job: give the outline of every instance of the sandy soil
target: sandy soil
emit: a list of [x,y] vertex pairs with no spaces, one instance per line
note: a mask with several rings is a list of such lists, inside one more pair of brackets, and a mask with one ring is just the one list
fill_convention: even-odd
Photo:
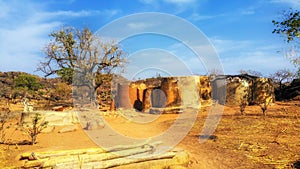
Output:
[[[293,101],[291,102],[279,102],[269,107],[266,118],[263,116],[259,106],[250,106],[246,107],[246,115],[240,115],[238,111],[239,107],[226,107],[217,128],[211,137],[204,143],[199,142],[200,133],[202,129],[208,113],[209,107],[200,109],[197,115],[197,119],[189,133],[184,138],[176,147],[188,150],[190,154],[190,162],[187,168],[223,168],[293,168],[292,166],[295,161],[300,160],[300,101]],[[38,143],[34,145],[0,145],[0,167],[19,166],[22,164],[18,159],[18,155],[23,152],[32,151],[39,151],[71,149],[98,147],[87,135],[84,130],[79,130],[62,134],[57,132],[63,127],[56,127],[53,132],[40,134],[37,139]],[[174,122],[178,116],[173,114],[164,114],[162,115],[152,115],[152,122],[146,124],[136,123],[121,116],[115,117],[105,117],[106,122],[113,128],[121,134],[129,137],[140,138],[145,138],[154,137],[166,131]],[[17,142],[29,138],[17,129],[17,131],[12,127],[7,134],[10,142]],[[113,141],[113,137],[108,134],[104,139]],[[140,117],[150,117],[151,115],[140,114]],[[186,116],[185,120],[189,121],[193,117]],[[16,123],[16,120],[11,123]]]

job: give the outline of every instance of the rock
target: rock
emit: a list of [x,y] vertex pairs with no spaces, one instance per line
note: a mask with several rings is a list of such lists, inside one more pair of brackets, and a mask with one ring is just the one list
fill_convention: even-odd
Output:
[[97,120],[92,120],[87,122],[86,121],[86,126],[83,128],[86,130],[93,130],[105,128],[103,127],[105,126],[104,122]]
[[30,103],[28,99],[26,98],[23,99],[24,110],[22,111],[27,112],[33,112],[33,103]]
[[73,126],[69,126],[62,128],[61,131],[60,129],[58,133],[63,133],[76,131],[78,128],[76,125],[71,125]]
[[50,133],[54,131],[55,127],[56,126],[46,126],[48,127],[43,130],[42,129],[42,133]]
[[182,165],[188,165],[189,159],[189,153],[186,151],[181,151],[177,153],[173,158],[176,162],[177,164]]
[[215,135],[200,135],[199,138],[202,139],[206,139],[215,141],[219,138]]
[[164,111],[164,109],[162,108],[150,108],[149,113],[152,114],[162,114]]
[[52,110],[57,111],[63,111],[64,109],[64,107],[62,106],[55,106],[57,107],[53,107]]
[[168,169],[185,169],[188,168],[180,165],[171,165],[173,166],[169,166]]

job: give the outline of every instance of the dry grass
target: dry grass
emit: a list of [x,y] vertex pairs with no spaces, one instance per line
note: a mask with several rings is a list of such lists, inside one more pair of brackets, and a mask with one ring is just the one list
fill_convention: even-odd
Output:
[[[182,141],[179,146],[191,152],[191,164],[189,168],[273,168],[293,168],[292,165],[300,167],[300,149],[300,103],[299,102],[278,102],[274,105],[268,107],[267,116],[264,116],[259,106],[247,106],[245,110],[245,115],[240,115],[239,111],[239,107],[225,107],[224,113],[212,138],[202,144],[199,144],[199,135],[206,118],[209,107],[206,107],[200,110],[197,120],[189,134]],[[68,133],[63,136],[56,133],[44,134],[40,136],[40,143],[34,147],[26,146],[20,146],[21,150],[17,150],[18,147],[14,145],[9,146],[5,145],[0,145],[0,168],[8,164],[15,164],[16,151],[20,153],[26,150],[31,150],[40,147],[45,148],[62,144],[62,139],[67,138],[73,138],[64,141],[63,144],[69,148],[73,148],[87,146],[88,139],[84,137],[83,131],[77,131],[77,134]],[[151,124],[147,130],[138,132],[135,131],[134,134],[145,133],[145,131],[160,132],[170,127],[177,115],[161,115],[161,118],[155,126]],[[110,121],[112,122],[116,121],[120,128],[119,130],[126,129],[130,123],[120,123],[121,118],[115,118]],[[72,139],[76,140],[81,143],[73,145]],[[48,138],[52,138],[50,143]],[[5,162],[6,158],[10,161]],[[91,142],[88,146],[92,146]]]
[[[296,106],[292,103],[288,103],[283,106],[275,105],[277,106],[269,106],[268,115],[264,117],[258,106],[252,106],[245,108],[246,116],[234,115],[227,115],[226,108],[224,114],[214,134],[218,139],[214,142],[210,143],[220,148],[228,150],[233,154],[243,154],[254,163],[260,163],[264,169],[268,166],[271,168],[289,168],[296,161],[300,158],[300,116],[299,112],[300,108]],[[201,127],[203,126],[204,118],[198,118],[197,122],[194,127],[192,133],[201,131]],[[235,110],[239,110],[237,106]]]

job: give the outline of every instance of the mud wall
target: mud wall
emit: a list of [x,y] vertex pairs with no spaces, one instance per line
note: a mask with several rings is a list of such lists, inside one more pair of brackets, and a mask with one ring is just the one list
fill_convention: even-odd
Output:
[[246,75],[240,75],[238,76],[226,76],[226,105],[229,106],[233,106],[240,105],[241,101],[245,100],[248,106],[249,105],[253,105],[262,103],[266,101],[269,102],[275,102],[274,87],[271,79],[267,78],[263,78]]
[[274,102],[275,100],[274,87],[271,79],[267,78],[257,78],[254,80],[253,87],[253,104],[259,104],[264,102],[265,101],[270,102]]
[[199,76],[199,87],[198,85],[199,93],[199,97],[201,105],[205,105],[210,104],[210,103],[212,99],[212,85],[210,80],[208,76]]
[[[134,108],[140,111],[148,111],[152,108],[173,108],[196,107],[208,105],[216,98],[224,98],[224,103],[229,106],[239,105],[243,99],[246,99],[247,104],[258,104],[266,100],[274,100],[274,90],[271,79],[265,78],[261,78],[245,75],[237,75],[235,76],[221,76],[213,80],[212,80],[207,76],[196,76],[174,77],[164,77],[141,80],[127,84],[119,85],[116,99],[116,103],[117,108]],[[223,93],[217,90],[223,87],[226,91],[226,101]],[[225,81],[222,84],[216,83],[217,80]]]
[[252,93],[253,85],[253,81],[249,79],[241,77],[227,77],[226,80],[226,105],[231,106],[240,105],[242,101],[245,101],[247,105],[251,102],[253,98]]

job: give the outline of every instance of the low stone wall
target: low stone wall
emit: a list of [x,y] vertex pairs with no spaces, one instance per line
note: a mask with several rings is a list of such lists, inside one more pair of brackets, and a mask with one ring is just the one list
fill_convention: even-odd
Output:
[[34,117],[35,113],[37,113],[41,114],[41,121],[48,121],[48,125],[51,126],[63,126],[70,125],[79,124],[79,119],[78,121],[77,113],[74,111],[66,111],[62,112],[50,111],[32,111],[34,112],[30,112],[22,113],[21,122],[23,124],[30,123],[28,124],[32,123],[32,118]]

